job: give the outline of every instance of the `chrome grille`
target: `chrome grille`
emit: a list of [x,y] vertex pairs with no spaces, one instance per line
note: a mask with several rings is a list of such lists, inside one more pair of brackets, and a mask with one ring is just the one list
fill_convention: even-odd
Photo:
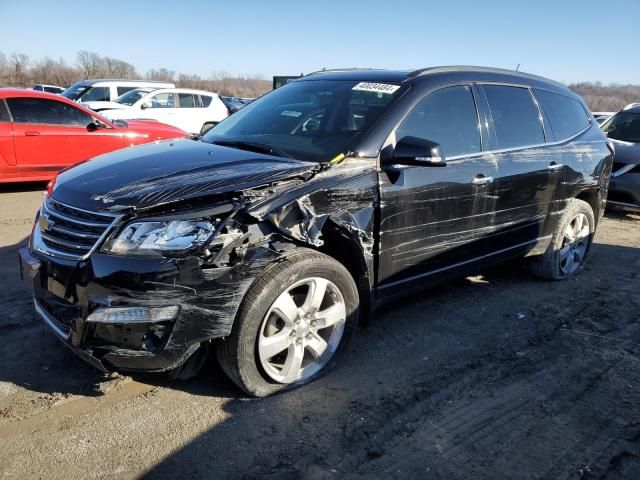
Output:
[[34,230],[33,246],[37,250],[46,254],[72,260],[84,259],[91,253],[98,243],[108,232],[117,219],[117,215],[91,212],[57,202],[49,197],[45,197],[38,219],[38,224]]

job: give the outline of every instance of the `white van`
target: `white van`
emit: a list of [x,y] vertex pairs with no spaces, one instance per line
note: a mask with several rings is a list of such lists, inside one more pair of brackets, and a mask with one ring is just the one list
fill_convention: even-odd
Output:
[[61,94],[71,100],[85,103],[103,101],[112,101],[124,94],[134,89],[143,87],[158,88],[175,88],[175,84],[170,82],[164,82],[144,80],[95,79],[97,80],[85,80],[74,83]]
[[150,119],[174,126],[192,134],[198,134],[205,127],[214,125],[225,119],[229,115],[229,111],[217,93],[199,90],[178,88],[166,89],[141,89],[132,91],[121,97],[109,108],[109,104],[102,103],[98,106],[101,114],[110,119]]

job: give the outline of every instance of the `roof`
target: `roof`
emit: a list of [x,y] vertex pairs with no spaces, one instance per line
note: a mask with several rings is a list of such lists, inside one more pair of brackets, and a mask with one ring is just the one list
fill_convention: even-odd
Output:
[[74,83],[74,85],[78,84],[85,85],[92,85],[96,83],[103,82],[115,82],[124,83],[129,82],[129,83],[152,84],[172,84],[175,82],[167,81],[148,80],[140,79],[86,79]]
[[202,90],[185,88],[159,88],[152,91],[156,93],[160,92],[165,91],[176,93],[200,94],[204,94],[208,95],[217,96],[218,94],[214,92]]
[[318,71],[302,77],[305,80],[323,79],[330,80],[355,80],[389,82],[403,82],[415,78],[421,78],[443,74],[458,74],[479,73],[485,75],[495,75],[501,77],[505,77],[518,78],[530,81],[550,83],[566,88],[565,86],[558,82],[542,77],[535,75],[517,71],[490,67],[470,66],[437,66],[413,70],[358,69],[359,68]]
[[[60,101],[64,101],[68,99],[57,94],[30,89],[26,89],[16,88],[8,87],[10,88],[0,88],[0,98],[28,97],[29,98],[46,98],[55,100]],[[74,103],[68,101],[65,103]]]
[[622,111],[634,113],[640,113],[640,103],[633,103],[626,106],[622,109]]

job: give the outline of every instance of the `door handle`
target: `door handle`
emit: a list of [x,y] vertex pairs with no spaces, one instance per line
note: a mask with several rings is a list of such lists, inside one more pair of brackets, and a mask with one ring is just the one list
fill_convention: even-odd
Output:
[[548,170],[552,171],[556,171],[563,167],[563,164],[558,164],[554,162],[551,162],[548,167]]
[[479,174],[472,180],[472,184],[476,186],[486,185],[487,184],[493,182],[493,177],[489,176],[485,176],[481,174]]
[[38,131],[25,131],[24,134],[26,136],[36,136],[40,135],[40,132]]

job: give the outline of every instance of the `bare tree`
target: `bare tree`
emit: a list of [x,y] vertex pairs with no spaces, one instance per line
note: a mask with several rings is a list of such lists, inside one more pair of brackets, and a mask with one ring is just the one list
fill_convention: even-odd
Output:
[[176,74],[175,71],[169,70],[165,68],[161,68],[157,70],[153,68],[146,73],[145,78],[149,80],[169,82],[174,82]]
[[[7,85],[23,87],[31,86],[36,83],[42,83],[58,85],[65,87],[79,80],[109,77],[115,78],[132,79],[141,78],[134,66],[126,61],[104,56],[88,51],[78,51],[76,57],[76,63],[73,67],[61,59],[56,60],[49,57],[41,58],[32,65],[26,55],[15,53],[8,57],[0,52],[0,85]],[[226,95],[249,97],[255,97],[263,94],[271,89],[271,82],[258,75],[248,75],[234,76],[222,70],[215,71],[206,78],[193,74],[180,73],[164,68],[150,70],[144,75],[147,79],[176,82],[176,86],[206,90]]]
[[13,53],[10,59],[10,63],[12,71],[12,83],[19,85],[22,85],[30,83],[31,79],[29,68],[29,63],[30,61],[28,56],[24,54]]
[[569,88],[583,97],[592,111],[617,111],[629,104],[635,102],[640,102],[640,85],[621,85],[613,84],[605,86],[599,82],[592,83],[588,82],[583,82],[569,85]]

